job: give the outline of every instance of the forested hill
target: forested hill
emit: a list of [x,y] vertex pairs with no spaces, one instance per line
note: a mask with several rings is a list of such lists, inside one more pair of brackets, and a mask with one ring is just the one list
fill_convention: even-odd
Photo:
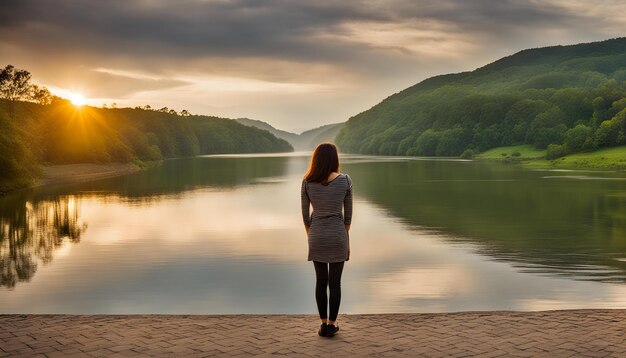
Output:
[[95,108],[87,106],[77,107],[66,101],[56,101],[46,106],[29,102],[0,100],[0,189],[9,189],[26,185],[36,175],[38,164],[130,162],[136,159],[149,161],[170,158],[215,153],[236,153],[293,151],[293,147],[287,142],[272,135],[268,131],[246,126],[229,119],[196,115],[184,116],[152,110],[124,108],[116,109]]
[[495,147],[522,144],[531,144],[540,149],[548,148],[548,156],[556,157],[570,153],[626,144],[626,37],[606,41],[566,46],[558,46],[525,50],[469,72],[432,77],[389,97],[374,107],[349,119],[335,140],[343,152],[391,155],[458,156],[465,152],[469,155]]

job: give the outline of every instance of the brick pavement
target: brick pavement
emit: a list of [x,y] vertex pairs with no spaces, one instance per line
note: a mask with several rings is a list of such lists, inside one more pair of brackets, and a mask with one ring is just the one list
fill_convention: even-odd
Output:
[[339,319],[340,331],[333,339],[316,336],[317,320],[313,315],[102,315],[0,315],[0,357],[90,357],[180,356],[186,357],[273,355],[302,356],[323,356],[331,354],[339,356],[509,357],[626,357],[626,310],[569,310],[536,312],[475,312],[422,314],[341,315]]

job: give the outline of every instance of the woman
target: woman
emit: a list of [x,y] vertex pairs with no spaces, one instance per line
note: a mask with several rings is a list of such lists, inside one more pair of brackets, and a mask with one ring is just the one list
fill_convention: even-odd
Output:
[[[319,336],[332,337],[339,329],[336,323],[341,297],[340,283],[344,262],[348,260],[350,255],[349,232],[352,215],[352,184],[351,179],[348,175],[339,173],[339,160],[336,146],[331,143],[321,143],[313,153],[308,170],[305,175],[301,189],[301,200],[303,220],[308,238],[308,261],[313,261],[316,274],[316,284],[315,295],[320,318],[322,323],[318,332]],[[327,301],[330,307],[330,312],[327,316]],[[313,213],[309,215],[310,204],[313,208]],[[327,286],[331,289],[327,300]]]

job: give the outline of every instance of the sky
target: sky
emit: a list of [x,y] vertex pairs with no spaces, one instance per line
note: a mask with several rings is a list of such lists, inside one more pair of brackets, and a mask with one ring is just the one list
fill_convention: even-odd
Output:
[[390,95],[433,75],[471,70],[526,48],[597,41],[626,35],[626,2],[610,0],[586,1],[582,0],[437,0],[380,0],[331,1],[319,0],[91,0],[1,0],[0,5],[0,67],[9,64],[30,71],[35,82],[46,86],[54,93],[64,97],[80,92],[91,106],[116,103],[119,107],[143,105],[189,110],[193,113],[235,118],[244,117],[265,121],[278,128],[298,133],[321,125],[346,121],[352,116],[368,109]]

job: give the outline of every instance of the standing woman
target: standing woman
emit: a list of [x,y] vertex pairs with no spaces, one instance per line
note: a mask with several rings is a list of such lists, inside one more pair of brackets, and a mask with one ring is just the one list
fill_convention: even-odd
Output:
[[[313,261],[316,274],[316,284],[315,295],[320,318],[322,322],[318,334],[327,337],[332,337],[339,329],[336,323],[341,297],[340,283],[344,262],[349,260],[350,253],[349,232],[352,215],[352,182],[350,176],[339,173],[339,160],[336,146],[331,143],[321,143],[315,150],[312,155],[309,168],[304,177],[301,189],[301,202],[303,219],[308,238],[308,260]],[[327,301],[327,287],[330,287],[330,294]],[[313,208],[313,213],[309,215],[310,204]],[[327,309],[328,302],[330,307],[329,315]]]

